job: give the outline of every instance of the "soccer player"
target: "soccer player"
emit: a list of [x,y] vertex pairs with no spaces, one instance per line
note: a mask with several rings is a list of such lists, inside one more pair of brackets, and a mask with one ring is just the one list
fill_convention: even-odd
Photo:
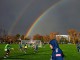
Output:
[[27,42],[24,46],[24,51],[26,54],[26,51],[28,47]]
[[77,42],[77,49],[79,53],[80,51],[80,42]]
[[4,50],[5,50],[5,54],[4,58],[5,58],[9,57],[11,49],[14,49],[12,48],[11,48],[10,43],[7,43]]
[[20,41],[19,44],[19,48],[21,52],[23,48],[22,49],[22,45]]
[[38,52],[38,43],[35,43],[34,45],[33,43],[34,53]]

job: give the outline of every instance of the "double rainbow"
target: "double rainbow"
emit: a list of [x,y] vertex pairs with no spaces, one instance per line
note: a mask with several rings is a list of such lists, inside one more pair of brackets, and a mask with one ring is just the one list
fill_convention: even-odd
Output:
[[[25,37],[29,36],[29,35],[33,29],[39,22],[44,16],[47,12],[51,10],[51,8],[52,8],[61,3],[63,0],[61,0],[57,3],[56,3],[49,8],[36,19],[30,27],[26,32]],[[24,13],[23,11],[21,14],[16,20],[13,24],[12,27],[9,32],[11,33],[12,31],[19,21],[21,19],[22,13]],[[28,7],[27,6],[27,8],[28,8]],[[25,10],[24,9],[24,11],[25,11]],[[15,24],[15,22],[16,22],[16,23]]]

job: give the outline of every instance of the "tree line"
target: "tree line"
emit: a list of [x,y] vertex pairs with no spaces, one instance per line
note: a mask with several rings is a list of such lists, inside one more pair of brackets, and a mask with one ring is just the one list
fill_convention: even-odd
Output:
[[[68,40],[64,37],[59,38],[61,37],[56,37],[56,38],[59,44],[60,43],[71,43],[75,44],[79,42],[80,42],[80,32],[76,32],[78,31],[74,29],[69,29],[67,32],[69,36],[69,40]],[[25,35],[16,34],[15,36],[11,36],[7,35],[2,37],[0,37],[0,41],[1,43],[5,42],[6,44],[6,42],[15,43],[19,42],[21,40],[30,40],[32,38],[28,37],[25,38]],[[58,33],[60,32],[52,32],[48,35],[44,35],[36,34],[33,36],[33,40],[40,40],[44,43],[49,43],[50,39],[50,36],[52,36],[52,37],[60,34]]]

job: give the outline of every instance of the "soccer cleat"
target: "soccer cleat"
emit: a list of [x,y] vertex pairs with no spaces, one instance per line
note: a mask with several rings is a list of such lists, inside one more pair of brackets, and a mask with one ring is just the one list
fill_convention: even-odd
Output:
[[6,57],[4,56],[4,58],[8,58]]
[[9,57],[7,54],[6,57]]

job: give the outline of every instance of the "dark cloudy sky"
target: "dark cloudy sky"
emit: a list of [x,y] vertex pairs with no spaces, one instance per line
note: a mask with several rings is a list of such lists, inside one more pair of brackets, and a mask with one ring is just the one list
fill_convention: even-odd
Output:
[[[26,29],[27,31],[30,27],[31,24],[32,26],[32,24],[37,18],[38,17],[45,11],[47,11],[45,10],[49,8],[49,7],[59,1],[57,0],[0,0],[0,28],[2,26],[3,27],[9,32],[11,28],[12,28],[14,29],[9,33],[16,34],[16,33],[25,34],[26,33]],[[13,27],[14,22],[17,23],[15,22],[17,19],[19,19],[19,21],[15,27],[13,28],[12,25]]]
[[[44,16],[40,22],[36,25],[31,33],[32,34],[40,33],[42,34],[46,34],[53,31],[58,31],[62,33],[65,33],[67,29],[72,28],[74,28],[78,30],[79,31],[80,31],[80,27],[79,29],[80,23],[80,2],[79,0],[0,0],[0,28],[2,28],[6,30],[6,31],[12,33],[10,34],[15,34],[19,33],[22,34],[26,34],[26,32],[30,27],[35,20],[42,14],[44,15]],[[62,1],[58,4],[57,3],[60,1]],[[53,6],[56,4],[57,4],[55,7]],[[13,25],[13,24],[15,24],[14,28]],[[18,21],[16,24],[17,19]]]

